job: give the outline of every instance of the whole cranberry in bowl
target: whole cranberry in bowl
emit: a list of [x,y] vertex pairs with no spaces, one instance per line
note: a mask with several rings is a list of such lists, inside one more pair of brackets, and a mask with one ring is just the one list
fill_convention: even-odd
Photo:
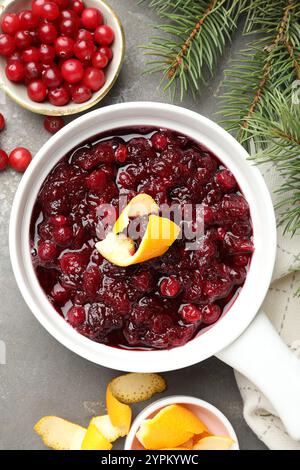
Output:
[[[124,60],[125,48],[125,37],[123,27],[116,13],[104,0],[82,0],[74,1],[60,0],[54,1],[38,0],[6,1],[0,15],[0,82],[5,92],[21,106],[33,112],[49,116],[58,116],[76,114],[90,108],[99,102],[112,88],[120,72]],[[80,80],[75,79],[70,72],[64,73],[64,62],[78,60],[82,69]],[[38,95],[28,88],[32,80],[42,80],[47,90]],[[97,68],[94,73],[85,70],[89,68]],[[84,73],[88,78],[83,80]],[[76,90],[71,89],[74,83]]]

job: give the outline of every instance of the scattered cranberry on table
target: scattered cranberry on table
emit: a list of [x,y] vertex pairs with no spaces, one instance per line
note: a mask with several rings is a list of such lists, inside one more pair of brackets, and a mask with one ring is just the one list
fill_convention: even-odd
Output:
[[13,150],[9,155],[9,163],[12,168],[19,172],[23,172],[26,170],[30,163],[32,159],[32,155],[31,155],[30,151],[25,148],[21,147],[18,147]]
[[2,113],[0,113],[0,133],[5,127],[5,119]]
[[[7,63],[5,71],[8,79],[15,83],[23,83],[27,88],[28,97],[33,101],[40,103],[47,99],[53,106],[64,106],[72,100],[76,103],[83,103],[91,99],[93,93],[101,89],[105,83],[105,75],[103,71],[108,65],[113,55],[111,48],[115,35],[110,25],[103,24],[104,20],[103,15],[99,9],[86,7],[85,3],[81,0],[32,0],[31,9],[23,10],[16,13],[8,13],[1,19],[0,46],[0,55],[6,57]],[[76,84],[75,89],[66,91],[68,84]]]
[[7,166],[9,162],[8,160],[8,156],[6,152],[4,150],[0,149],[0,171],[4,170]]
[[64,127],[65,123],[64,124],[64,119],[60,116],[46,116],[44,120],[44,127],[49,133],[54,134]]

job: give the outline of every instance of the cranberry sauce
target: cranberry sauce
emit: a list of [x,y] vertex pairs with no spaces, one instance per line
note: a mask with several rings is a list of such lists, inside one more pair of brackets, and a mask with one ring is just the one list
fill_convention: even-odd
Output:
[[[247,202],[243,196],[233,175],[214,155],[200,144],[183,135],[165,129],[143,128],[131,128],[112,131],[80,145],[59,161],[42,185],[33,211],[31,225],[31,240],[32,260],[40,284],[55,309],[80,333],[95,341],[118,347],[133,348],[163,349],[183,345],[201,329],[216,322],[224,311],[232,304],[245,280],[253,250],[251,221]],[[188,204],[194,209],[200,205],[201,210],[192,210],[191,220],[181,221],[182,234],[163,256],[125,268],[111,264],[96,251],[95,244],[99,239],[98,230],[102,223],[99,208],[105,204],[118,209],[120,196],[127,196],[128,201],[140,193],[145,193],[153,197],[160,206],[176,204],[181,210]],[[195,239],[191,249],[183,229],[187,225],[196,226],[204,220],[204,231]]]

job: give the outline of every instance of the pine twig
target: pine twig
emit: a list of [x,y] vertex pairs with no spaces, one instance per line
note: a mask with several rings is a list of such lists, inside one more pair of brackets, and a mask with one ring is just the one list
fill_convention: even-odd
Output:
[[217,0],[212,0],[205,11],[204,10],[203,16],[199,19],[197,19],[195,26],[192,30],[188,37],[181,46],[179,51],[172,64],[168,72],[168,77],[171,78],[175,75],[177,68],[182,64],[183,58],[188,52],[190,48],[192,43],[196,38],[207,17],[216,6]]
[[206,82],[205,78],[209,72],[212,76],[218,60],[236,28],[236,21],[247,0],[164,0],[151,0],[149,5],[156,9],[162,21],[156,28],[159,32],[158,36],[152,37],[150,44],[144,46],[145,54],[151,58],[148,62],[146,72],[162,72],[163,90],[172,90],[173,98],[178,91],[181,99],[189,90],[193,94],[199,92],[201,85]]
[[254,112],[252,117],[249,121],[249,129],[252,135],[256,139],[258,151],[257,154],[251,157],[259,163],[272,162],[276,165],[276,169],[283,178],[283,183],[277,192],[283,196],[282,200],[276,206],[279,211],[279,223],[285,226],[284,231],[294,235],[300,228],[300,106],[292,103],[286,96],[278,91],[274,91],[271,96],[270,113],[268,118],[263,117],[260,112]]
[[290,90],[294,79],[299,78],[300,48],[300,3],[293,0],[265,0],[263,5],[259,0],[251,0],[248,10],[244,33],[250,35],[255,33],[258,37],[249,44],[248,48],[240,53],[240,57],[232,61],[229,69],[225,71],[224,94],[221,98],[221,108],[219,112],[225,117],[222,122],[229,131],[236,133],[237,139],[247,147],[252,133],[248,132],[249,122],[254,112],[259,111],[264,117],[268,118],[271,101],[272,90],[277,89],[283,91]]

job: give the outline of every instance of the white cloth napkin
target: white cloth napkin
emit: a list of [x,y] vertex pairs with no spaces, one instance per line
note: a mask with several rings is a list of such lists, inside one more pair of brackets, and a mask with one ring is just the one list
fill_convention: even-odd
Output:
[[[277,257],[273,276],[273,280],[263,305],[263,309],[270,319],[282,338],[295,354],[300,358],[300,298],[295,296],[295,292],[300,286],[300,273],[293,272],[296,268],[300,269],[300,233],[292,238],[289,234],[283,235],[283,230],[279,227],[278,236]],[[244,403],[244,416],[247,423],[268,448],[275,450],[300,450],[300,443],[291,439],[285,430],[281,421],[266,398],[247,378],[236,372],[236,378]],[[282,182],[274,165],[268,164],[260,167],[262,173],[271,193],[274,204],[283,197],[275,192]]]

